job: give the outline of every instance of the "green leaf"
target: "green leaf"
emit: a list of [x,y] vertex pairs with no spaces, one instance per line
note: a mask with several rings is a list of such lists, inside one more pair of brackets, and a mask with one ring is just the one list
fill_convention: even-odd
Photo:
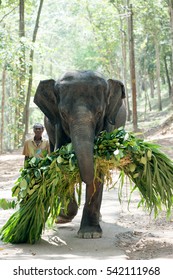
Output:
[[117,149],[112,153],[116,156],[121,152],[119,151],[121,150]]
[[129,171],[133,173],[134,172],[136,168],[136,164],[132,164],[134,163],[130,164],[129,165]]
[[75,164],[73,163],[73,159],[71,157],[69,160],[69,167],[70,171],[73,171],[75,168]]
[[148,150],[147,153],[147,157],[150,161],[152,156],[152,151],[150,150]]
[[31,195],[34,193],[35,189],[34,188],[32,189],[28,189],[27,192],[30,196]]
[[22,190],[21,189],[20,196],[21,198],[25,198],[27,194],[28,190],[26,189]]
[[57,163],[61,164],[62,162],[63,164],[64,160],[61,156],[58,156],[57,159]]
[[2,210],[12,209],[10,208],[14,209],[16,205],[16,202],[15,201],[11,201],[4,199],[0,199],[0,208],[4,209]]
[[72,143],[68,143],[70,144],[67,144],[66,149],[67,147],[67,151],[68,153],[72,152],[73,148]]
[[139,173],[135,173],[134,175],[133,173],[133,177],[134,179],[139,177]]
[[18,196],[18,195],[20,191],[20,187],[18,187],[13,189],[12,190],[12,196]]
[[144,165],[146,165],[147,161],[146,157],[142,156],[144,157],[141,157],[140,162],[141,163]]
[[25,178],[20,182],[20,188],[21,190],[25,190],[27,188],[28,184]]
[[41,173],[39,169],[35,170],[34,169],[34,174],[37,179],[41,177]]

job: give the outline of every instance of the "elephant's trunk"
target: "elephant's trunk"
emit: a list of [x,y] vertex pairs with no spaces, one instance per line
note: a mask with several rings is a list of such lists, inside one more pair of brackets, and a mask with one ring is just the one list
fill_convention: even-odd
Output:
[[94,140],[94,131],[92,127],[91,129],[91,124],[87,125],[86,126],[84,122],[80,125],[74,125],[74,126],[71,130],[71,138],[78,162],[80,173],[80,174],[82,181],[88,185],[92,183],[94,179],[94,160],[93,156]]

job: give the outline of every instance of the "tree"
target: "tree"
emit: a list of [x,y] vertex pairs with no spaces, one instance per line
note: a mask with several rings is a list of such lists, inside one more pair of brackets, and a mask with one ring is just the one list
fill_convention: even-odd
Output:
[[1,133],[0,136],[1,134],[0,139],[0,152],[2,153],[4,149],[3,143],[4,133],[4,127],[5,127],[4,123],[4,119],[5,103],[5,85],[6,75],[6,71],[5,66],[2,73],[2,92],[1,107],[1,130],[0,128]]
[[23,133],[24,122],[23,121],[24,106],[25,100],[25,90],[26,70],[25,51],[25,45],[24,41],[25,35],[25,1],[23,0],[19,0],[19,42],[20,46],[19,57],[19,66],[18,73],[19,71],[17,82],[17,95],[18,105],[16,109],[17,125],[16,141],[18,145],[20,145]]
[[[158,107],[159,112],[162,110],[161,81],[161,68],[162,64],[161,57],[161,53],[165,44],[167,36],[167,30],[166,26],[167,20],[165,12],[165,8],[161,9],[160,5],[161,5],[160,1],[152,2],[147,0],[147,1],[141,3],[142,7],[141,8],[141,12],[138,17],[142,25],[143,32],[138,39],[143,43],[140,43],[142,47],[141,49],[141,53],[139,53],[139,57],[142,57],[142,62],[144,62],[145,68],[140,72],[145,74],[146,70],[148,74],[150,82],[152,96],[153,94],[153,89],[154,87],[153,82],[155,78],[156,86],[157,97]],[[163,25],[164,23],[164,29],[162,25]]]
[[[169,0],[169,8],[170,22],[171,38],[171,46],[172,56],[171,54],[172,60],[172,66],[173,64],[173,0]],[[171,98],[173,104],[173,80],[172,78],[171,93]],[[172,75],[171,75],[173,78],[173,72],[172,70]]]
[[39,22],[42,8],[44,0],[40,0],[39,8],[38,9],[37,16],[33,33],[32,40],[33,47],[31,48],[29,58],[29,76],[27,92],[25,108],[24,112],[25,130],[23,136],[23,141],[22,141],[24,144],[25,137],[28,132],[29,124],[29,109],[31,94],[32,89],[33,75],[33,68],[34,50],[34,44],[36,41],[37,34],[39,26]]
[[[44,2],[40,18],[38,6],[41,5],[41,1],[5,0],[1,2],[0,17],[0,70],[2,81],[0,88],[0,127],[4,127],[4,132],[2,136],[4,149],[18,148],[23,135],[23,140],[31,125],[37,120],[41,121],[43,117],[33,104],[32,99],[35,89],[41,79],[57,78],[65,71],[76,69],[91,69],[101,72],[108,78],[112,77],[123,81],[125,85],[129,111],[133,105],[131,85],[129,52],[127,19],[129,12],[127,8],[128,0],[65,0],[57,2],[48,0]],[[133,0],[133,39],[135,55],[135,70],[137,122],[142,118],[145,109],[147,118],[148,110],[156,108],[154,101],[157,102],[157,110],[164,109],[164,101],[171,104],[172,95],[169,90],[173,88],[173,54],[173,47],[172,0],[154,1]],[[5,76],[1,75],[5,68]],[[38,32],[37,19],[40,27]],[[5,129],[8,125],[8,130]]]
[[162,104],[161,95],[160,80],[160,54],[159,43],[156,37],[154,39],[155,46],[156,60],[156,73],[157,89],[158,103],[158,107],[159,111],[162,111]]
[[131,83],[132,95],[132,103],[133,123],[133,127],[134,131],[137,131],[138,127],[137,126],[137,104],[136,87],[136,78],[135,63],[135,59],[134,42],[133,24],[133,12],[132,5],[131,3],[129,7],[130,15],[128,23],[129,42],[129,50],[130,68]]

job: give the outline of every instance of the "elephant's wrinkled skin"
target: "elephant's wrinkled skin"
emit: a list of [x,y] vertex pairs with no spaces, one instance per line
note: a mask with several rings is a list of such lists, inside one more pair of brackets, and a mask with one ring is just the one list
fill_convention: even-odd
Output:
[[[46,116],[46,120],[45,124],[48,134],[52,151],[71,141],[77,157],[82,182],[86,183],[86,196],[80,228],[77,235],[82,238],[100,238],[102,235],[102,230],[99,224],[99,219],[102,196],[103,184],[99,182],[94,182],[94,166],[93,155],[94,139],[100,131],[105,130],[109,132],[116,128],[125,125],[126,116],[126,112],[123,100],[125,97],[124,85],[119,81],[111,79],[107,80],[101,75],[95,72],[89,71],[75,71],[64,74],[56,83],[53,79],[41,81],[38,86],[35,96],[34,101]],[[77,211],[77,204],[72,197],[67,218],[73,218]],[[100,176],[103,177],[102,173]]]

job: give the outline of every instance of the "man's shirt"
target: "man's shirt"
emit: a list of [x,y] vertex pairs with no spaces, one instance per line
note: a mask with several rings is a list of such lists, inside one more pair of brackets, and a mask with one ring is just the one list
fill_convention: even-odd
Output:
[[30,158],[33,157],[42,158],[46,156],[46,154],[50,153],[49,142],[47,139],[42,138],[38,146],[36,143],[33,137],[33,139],[29,139],[25,141],[23,151],[23,155],[24,155]]

